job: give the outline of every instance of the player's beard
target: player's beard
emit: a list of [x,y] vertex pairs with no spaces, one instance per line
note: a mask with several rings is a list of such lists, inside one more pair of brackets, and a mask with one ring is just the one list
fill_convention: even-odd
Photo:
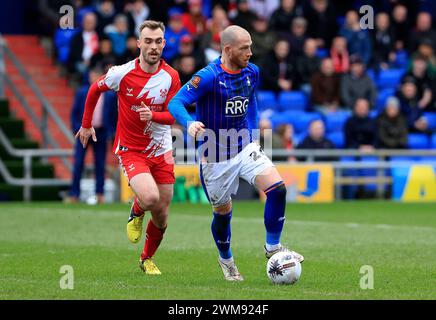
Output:
[[246,62],[243,60],[239,60],[239,58],[236,62],[235,60],[235,63],[239,69],[242,69],[248,66],[248,61]]
[[159,63],[161,56],[161,54],[157,52],[157,55],[152,57],[153,56],[149,56],[150,53],[143,53],[142,55],[143,61],[149,65],[156,65],[154,64]]
[[248,63],[248,60],[246,63],[243,58],[237,57],[231,57],[230,60],[232,64],[237,66],[239,69],[243,69],[243,68],[247,67]]

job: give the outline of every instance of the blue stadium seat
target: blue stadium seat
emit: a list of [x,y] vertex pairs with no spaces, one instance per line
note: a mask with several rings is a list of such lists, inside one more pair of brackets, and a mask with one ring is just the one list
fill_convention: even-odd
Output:
[[342,27],[344,25],[345,21],[345,16],[337,16],[336,21],[336,23],[338,27]]
[[395,95],[395,89],[393,88],[385,88],[379,92],[376,101],[376,110],[380,113],[384,111],[386,102],[388,98]]
[[397,50],[396,53],[395,66],[398,68],[407,68],[409,61],[409,56],[406,50]]
[[370,109],[369,116],[370,118],[374,119],[379,115],[379,111],[375,109],[371,110]]
[[292,123],[296,132],[298,133],[307,132],[310,122],[311,122],[316,119],[321,119],[321,115],[317,113],[311,112],[304,112],[306,113],[301,113],[301,115],[292,118]]
[[325,118],[326,118],[326,128],[327,132],[332,132],[343,131],[343,127],[345,123],[345,121],[352,115],[351,111],[347,110],[343,111],[337,111],[333,113],[327,114]]
[[411,149],[425,149],[429,148],[430,145],[429,140],[426,134],[416,133],[410,133],[408,136],[408,147]]
[[366,73],[373,82],[375,83],[377,82],[377,78],[375,73],[373,69],[369,69],[369,67],[366,71]]
[[329,54],[328,50],[324,48],[318,48],[316,52],[316,55],[320,58],[322,59],[328,56]]
[[273,91],[259,90],[257,93],[257,98],[258,106],[259,110],[263,110],[270,109],[277,110],[278,108],[278,104],[275,93]]
[[401,78],[403,75],[405,71],[404,69],[389,69],[387,70],[381,70],[378,76],[376,83],[377,87],[381,90],[387,88],[395,88],[400,82]]
[[305,111],[306,109],[308,100],[306,95],[301,91],[292,91],[288,92],[280,92],[278,99],[279,106],[281,111],[298,111],[296,110]]
[[55,31],[54,38],[54,44],[56,48],[57,56],[58,61],[64,64],[66,64],[68,60],[70,48],[70,43],[71,39],[76,33],[80,29],[63,29],[59,28]]
[[436,149],[436,133],[432,135],[431,142],[431,148]]
[[306,113],[302,111],[289,111],[287,112],[275,112],[269,119],[271,122],[273,129],[276,129],[277,126],[281,124],[289,124],[294,125],[294,121],[302,116]]
[[343,148],[345,145],[345,140],[344,133],[341,131],[337,131],[335,132],[330,133],[325,137],[331,141],[332,141],[337,148]]
[[429,127],[430,130],[436,130],[436,113],[431,112],[427,112],[422,116],[427,120]]

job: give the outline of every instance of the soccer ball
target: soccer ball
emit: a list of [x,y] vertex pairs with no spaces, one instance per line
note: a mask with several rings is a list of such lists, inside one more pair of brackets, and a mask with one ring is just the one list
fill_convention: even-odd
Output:
[[294,284],[300,278],[302,269],[299,260],[294,257],[291,252],[279,252],[275,254],[268,260],[266,269],[268,278],[275,284]]

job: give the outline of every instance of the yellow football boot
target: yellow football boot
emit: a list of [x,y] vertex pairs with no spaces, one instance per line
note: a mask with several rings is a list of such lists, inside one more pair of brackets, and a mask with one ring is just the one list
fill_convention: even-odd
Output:
[[127,236],[129,240],[133,243],[137,243],[141,238],[143,230],[143,222],[145,214],[141,215],[143,216],[138,216],[134,215],[133,210],[133,204],[132,207],[131,211],[127,225]]
[[142,260],[141,259],[139,264],[141,269],[144,273],[145,273],[149,275],[161,275],[161,272],[157,267],[151,258],[147,258],[149,259]]

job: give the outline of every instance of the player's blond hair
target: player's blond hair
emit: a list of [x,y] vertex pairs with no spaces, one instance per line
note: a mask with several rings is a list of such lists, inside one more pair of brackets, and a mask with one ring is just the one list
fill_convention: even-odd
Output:
[[146,20],[140,25],[139,30],[139,34],[141,34],[142,30],[146,28],[153,30],[160,29],[161,29],[164,34],[165,32],[165,26],[162,22],[153,20]]

